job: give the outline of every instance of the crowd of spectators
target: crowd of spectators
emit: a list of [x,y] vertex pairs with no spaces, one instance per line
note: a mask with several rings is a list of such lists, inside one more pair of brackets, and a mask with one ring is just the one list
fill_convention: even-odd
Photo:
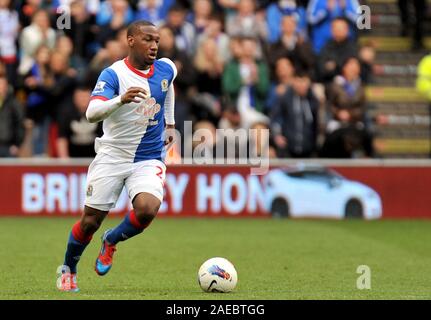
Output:
[[[57,157],[90,157],[94,155],[93,140],[102,133],[101,126],[88,123],[85,118],[85,111],[93,87],[101,70],[127,55],[126,29],[130,22],[140,19],[149,20],[159,27],[161,38],[158,56],[171,58],[179,71],[175,81],[177,129],[184,134],[184,121],[191,120],[194,128],[211,128],[217,142],[217,128],[266,128],[270,129],[270,156],[275,157],[334,157],[345,158],[373,156],[372,139],[364,86],[372,80],[372,69],[375,53],[371,46],[359,46],[357,24],[359,2],[355,0],[291,0],[269,1],[241,0],[128,0],[0,0],[0,157],[28,156]],[[70,15],[70,22],[64,14],[65,9]]]

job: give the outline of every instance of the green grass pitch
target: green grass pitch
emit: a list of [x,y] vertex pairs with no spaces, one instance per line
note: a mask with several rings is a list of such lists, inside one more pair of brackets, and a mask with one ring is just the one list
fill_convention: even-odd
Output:
[[[0,218],[0,299],[227,299],[231,300],[252,299],[431,299],[431,221],[422,220],[404,221],[387,220],[370,222],[362,221],[275,220],[267,219],[168,219],[158,218],[149,229],[139,236],[119,244],[114,265],[109,274],[103,277],[98,277],[92,268],[99,249],[101,232],[121,221],[114,218],[106,220],[83,255],[79,267],[79,278],[80,293],[63,293],[56,290],[56,269],[62,262],[69,230],[76,219],[64,218]],[[238,285],[234,292],[227,294],[203,293],[197,284],[197,271],[202,262],[214,256],[226,257],[235,264],[239,277]],[[358,265],[368,265],[371,270],[371,290],[358,290],[355,285],[360,274],[356,273]]]

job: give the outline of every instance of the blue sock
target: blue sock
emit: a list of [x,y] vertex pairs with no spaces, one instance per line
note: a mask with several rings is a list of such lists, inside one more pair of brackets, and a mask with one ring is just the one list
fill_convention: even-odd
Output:
[[67,248],[64,261],[64,265],[69,267],[71,273],[77,273],[77,265],[82,254],[91,239],[91,236],[84,236],[80,227],[80,222],[77,222],[73,227],[68,240]]
[[107,234],[106,240],[112,245],[116,245],[119,241],[124,241],[140,233],[144,230],[146,226],[140,224],[136,218],[134,211],[127,215],[121,223]]

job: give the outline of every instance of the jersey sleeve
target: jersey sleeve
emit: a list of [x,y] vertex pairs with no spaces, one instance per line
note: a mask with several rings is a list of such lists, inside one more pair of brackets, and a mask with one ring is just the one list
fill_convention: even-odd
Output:
[[172,83],[175,79],[177,75],[177,69],[173,61],[168,58],[161,58],[160,61],[162,61],[166,63],[171,67],[173,75],[172,76],[171,83],[169,84],[173,84]]
[[110,100],[119,94],[119,82],[118,77],[115,71],[110,68],[107,68],[103,70],[98,79],[94,89],[92,92],[91,97],[92,100],[96,99],[105,100],[103,101]]
[[174,108],[175,110],[175,93],[173,84],[171,84],[168,89],[164,104],[164,110],[165,121],[167,125],[175,125]]

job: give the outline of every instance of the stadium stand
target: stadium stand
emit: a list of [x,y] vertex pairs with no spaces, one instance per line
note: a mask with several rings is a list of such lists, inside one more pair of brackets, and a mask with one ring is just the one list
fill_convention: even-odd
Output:
[[[18,156],[25,157],[31,156],[58,157],[59,122],[65,131],[64,117],[73,107],[73,88],[93,87],[101,70],[127,54],[125,32],[127,24],[135,19],[146,18],[163,27],[160,53],[176,62],[179,73],[176,83],[177,127],[183,133],[183,120],[192,120],[197,125],[202,121],[209,121],[218,128],[251,127],[257,123],[272,128],[271,108],[284,94],[293,81],[295,70],[301,74],[305,71],[313,79],[312,92],[320,102],[319,119],[319,132],[315,149],[308,156],[317,157],[328,133],[327,128],[332,117],[344,125],[354,125],[360,132],[356,140],[365,133],[373,135],[373,150],[345,153],[345,157],[424,158],[431,154],[430,110],[428,101],[415,89],[417,65],[431,47],[431,38],[427,38],[431,25],[425,20],[423,31],[423,48],[401,23],[399,4],[403,0],[325,1],[316,0],[306,1],[201,0],[192,1],[155,0],[0,0],[0,73],[8,78],[11,89],[24,108],[27,118],[22,124],[26,131]],[[341,67],[352,54],[347,52],[357,52],[361,67],[360,84],[365,87],[365,103],[363,119],[351,121],[351,117],[332,113],[324,94],[333,81],[340,83]],[[334,43],[325,51],[323,40],[331,36],[332,20],[325,20],[324,25],[319,22],[319,6],[332,10],[334,18],[342,16],[350,25],[349,43]],[[358,31],[354,25],[354,13],[360,3],[371,8],[371,29]],[[289,158],[285,143],[273,134],[271,138],[272,154]],[[58,29],[59,8],[71,7],[71,26],[64,29]],[[5,149],[13,146],[12,140],[0,142]],[[84,132],[88,129],[82,121],[76,128]],[[355,79],[345,90],[356,90]],[[321,56],[336,57],[334,64]],[[254,88],[249,95],[244,94],[244,88]],[[413,9],[408,6],[408,16],[415,16]],[[340,10],[340,3],[345,3],[347,11]],[[278,35],[285,35],[285,41],[278,41]],[[49,13],[50,27],[46,22],[46,13]],[[295,20],[282,18],[286,16],[294,16]],[[318,54],[313,56],[312,45]],[[255,51],[254,57],[246,54]]]
[[[412,51],[413,40],[407,37],[400,37],[402,32],[399,9],[395,0],[370,0],[366,2],[371,7],[372,17],[372,29],[363,34],[360,39],[361,44],[372,44],[376,50],[376,54],[374,70],[374,83],[367,88],[367,95],[373,106],[369,116],[376,118],[376,132],[375,143],[378,153],[385,157],[412,157],[419,158],[428,157],[430,153],[430,116],[428,102],[415,89],[415,85],[418,63],[431,47],[430,38],[424,38],[425,49]],[[430,25],[427,21],[424,25],[427,34],[429,34]]]

